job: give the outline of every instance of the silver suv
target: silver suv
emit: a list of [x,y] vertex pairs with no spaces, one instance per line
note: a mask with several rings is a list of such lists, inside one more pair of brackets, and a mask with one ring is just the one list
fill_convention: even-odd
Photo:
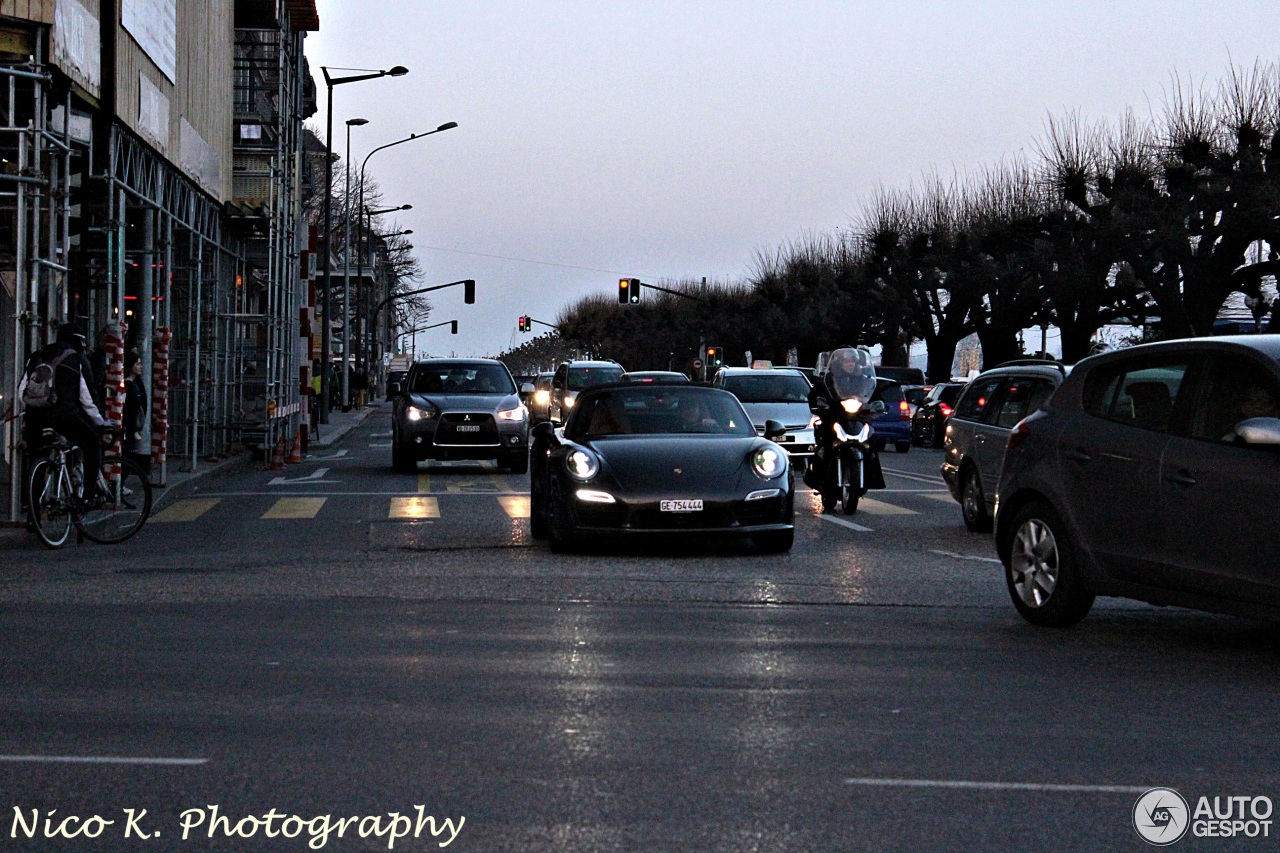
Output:
[[960,503],[965,524],[972,532],[991,531],[996,497],[1008,435],[1013,426],[1043,405],[1067,376],[1067,368],[1055,362],[1028,359],[1006,363],[978,375],[968,386],[958,401],[946,425],[941,473],[955,499]]
[[547,418],[557,424],[564,424],[580,392],[592,386],[615,383],[625,371],[623,367],[616,362],[608,360],[575,360],[560,363],[552,378],[547,413]]

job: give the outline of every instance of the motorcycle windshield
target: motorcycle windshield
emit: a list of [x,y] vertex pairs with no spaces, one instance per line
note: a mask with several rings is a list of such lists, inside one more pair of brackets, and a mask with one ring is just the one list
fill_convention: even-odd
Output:
[[863,349],[843,348],[832,352],[828,362],[827,379],[831,389],[841,400],[857,399],[864,402],[869,401],[876,389],[876,377],[870,354]]

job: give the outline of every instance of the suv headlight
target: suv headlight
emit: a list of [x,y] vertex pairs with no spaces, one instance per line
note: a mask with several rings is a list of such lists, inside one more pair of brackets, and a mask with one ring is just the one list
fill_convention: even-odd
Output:
[[411,405],[407,407],[406,414],[408,421],[431,420],[438,414],[438,410],[433,406],[429,406],[422,407]]
[[786,454],[772,447],[765,447],[757,450],[752,454],[751,461],[753,469],[757,475],[765,479],[773,479],[785,473],[787,469]]
[[502,421],[519,422],[525,420],[526,409],[523,405],[519,405],[514,408],[506,410],[502,410],[497,413],[497,418]]
[[597,458],[592,454],[583,450],[574,450],[566,458],[566,469],[571,476],[580,481],[587,481],[593,478],[599,471],[600,466]]

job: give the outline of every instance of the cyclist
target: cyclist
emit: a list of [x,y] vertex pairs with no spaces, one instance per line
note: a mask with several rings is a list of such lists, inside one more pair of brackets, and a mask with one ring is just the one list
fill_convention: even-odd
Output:
[[98,485],[102,456],[102,437],[110,436],[114,427],[102,417],[88,385],[93,376],[92,368],[85,354],[85,336],[72,324],[64,324],[59,329],[55,342],[41,349],[29,359],[17,396],[19,407],[25,406],[27,388],[33,370],[39,363],[56,364],[53,373],[53,395],[48,405],[26,407],[24,413],[24,437],[28,448],[34,452],[43,445],[43,429],[53,429],[82,451],[84,471],[84,500],[87,505],[101,504],[105,498]]

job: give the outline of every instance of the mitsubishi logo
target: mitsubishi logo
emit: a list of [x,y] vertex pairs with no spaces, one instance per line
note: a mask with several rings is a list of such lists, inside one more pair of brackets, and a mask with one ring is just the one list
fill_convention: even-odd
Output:
[[469,414],[464,416],[464,421],[468,422],[471,420],[471,416]]

